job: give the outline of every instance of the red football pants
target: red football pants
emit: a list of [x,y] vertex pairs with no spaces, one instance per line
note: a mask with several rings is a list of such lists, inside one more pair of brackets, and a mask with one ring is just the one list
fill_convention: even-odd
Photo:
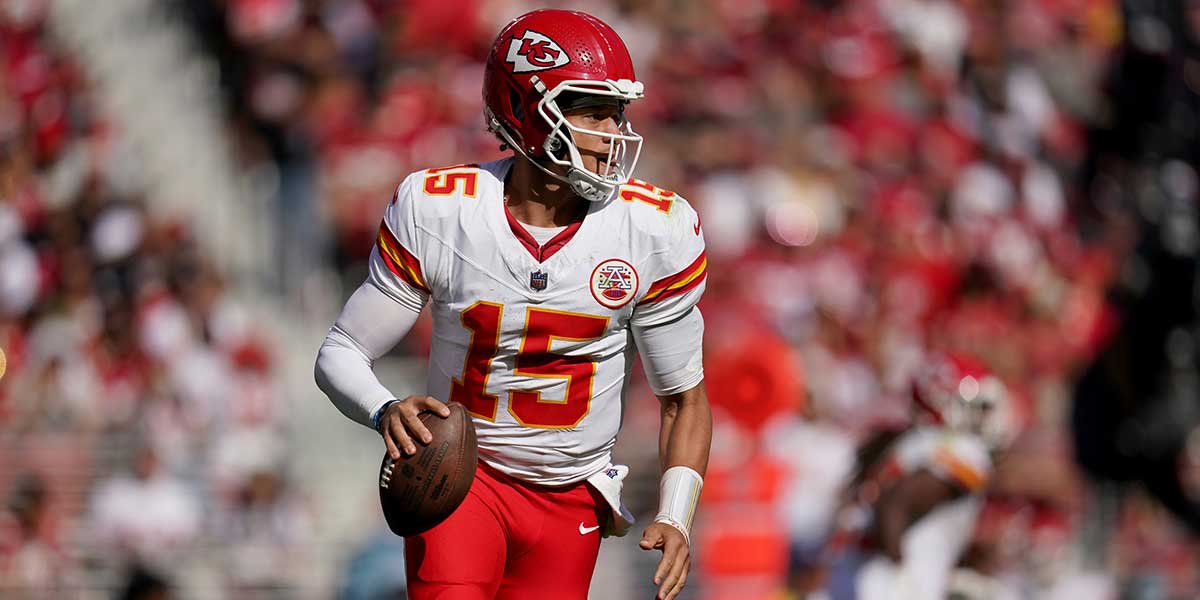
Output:
[[480,463],[475,479],[465,500],[447,520],[425,533],[405,538],[409,600],[501,600],[586,599],[600,544],[600,527],[611,511],[601,495],[584,482],[560,488],[542,487],[520,482]]

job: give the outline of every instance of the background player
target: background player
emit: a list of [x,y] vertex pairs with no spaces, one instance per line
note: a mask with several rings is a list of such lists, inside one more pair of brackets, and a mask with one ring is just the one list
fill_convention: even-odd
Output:
[[[503,28],[488,57],[484,85],[486,123],[517,156],[491,163],[432,169],[407,176],[387,207],[366,282],[352,295],[321,348],[316,367],[318,383],[346,416],[380,431],[392,456],[411,453],[430,436],[416,417],[424,409],[446,414],[443,401],[459,401],[471,411],[477,428],[481,463],[471,493],[453,516],[431,531],[407,539],[409,591],[412,598],[585,598],[598,549],[601,529],[620,536],[632,520],[618,498],[626,469],[609,462],[621,419],[624,386],[636,340],[652,387],[662,402],[660,511],[639,544],[664,553],[653,578],[662,599],[674,598],[685,584],[690,565],[688,536],[708,457],[712,421],[702,385],[701,346],[703,321],[695,305],[704,290],[706,262],[699,220],[687,203],[673,193],[630,179],[642,142],[623,115],[626,103],[643,96],[625,45],[608,25],[582,12],[547,10],[525,14]],[[370,366],[404,336],[430,298],[434,323],[427,392],[400,398],[379,384]]]
[[848,501],[839,516],[833,551],[838,554],[830,574],[830,593],[835,600],[854,600],[943,598],[949,576],[970,539],[983,503],[983,492],[992,470],[991,452],[1003,446],[1009,435],[1006,387],[979,362],[964,356],[943,356],[936,359],[913,386],[917,413],[914,426],[902,431],[883,431],[870,438],[860,450],[858,468],[847,490]]

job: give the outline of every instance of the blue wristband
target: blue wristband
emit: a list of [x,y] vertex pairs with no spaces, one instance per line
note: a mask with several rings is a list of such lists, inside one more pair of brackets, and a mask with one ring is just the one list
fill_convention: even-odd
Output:
[[379,429],[379,420],[385,413],[388,407],[392,404],[401,401],[398,399],[391,399],[383,404],[376,412],[372,418],[372,426],[378,433]]

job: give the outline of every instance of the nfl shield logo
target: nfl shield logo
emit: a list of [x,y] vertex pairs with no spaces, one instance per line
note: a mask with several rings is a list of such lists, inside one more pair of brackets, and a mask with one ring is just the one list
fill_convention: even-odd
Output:
[[530,283],[530,287],[536,291],[541,291],[547,288],[548,280],[547,274],[540,271],[531,272]]

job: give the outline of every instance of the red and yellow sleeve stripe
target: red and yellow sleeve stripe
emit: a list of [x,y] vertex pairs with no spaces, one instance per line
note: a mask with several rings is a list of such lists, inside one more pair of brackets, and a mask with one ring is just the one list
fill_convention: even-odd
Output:
[[410,285],[426,293],[431,293],[424,279],[419,260],[402,246],[392,233],[385,223],[381,223],[377,240],[377,244],[380,256],[389,270],[398,277]]
[[703,283],[706,278],[706,268],[707,264],[706,253],[702,251],[695,261],[674,275],[661,279],[653,283],[639,304],[649,304],[680,295],[685,294]]
[[949,476],[967,491],[974,492],[980,491],[986,483],[986,476],[964,461],[945,449],[939,449],[936,453],[934,459],[936,463]]

